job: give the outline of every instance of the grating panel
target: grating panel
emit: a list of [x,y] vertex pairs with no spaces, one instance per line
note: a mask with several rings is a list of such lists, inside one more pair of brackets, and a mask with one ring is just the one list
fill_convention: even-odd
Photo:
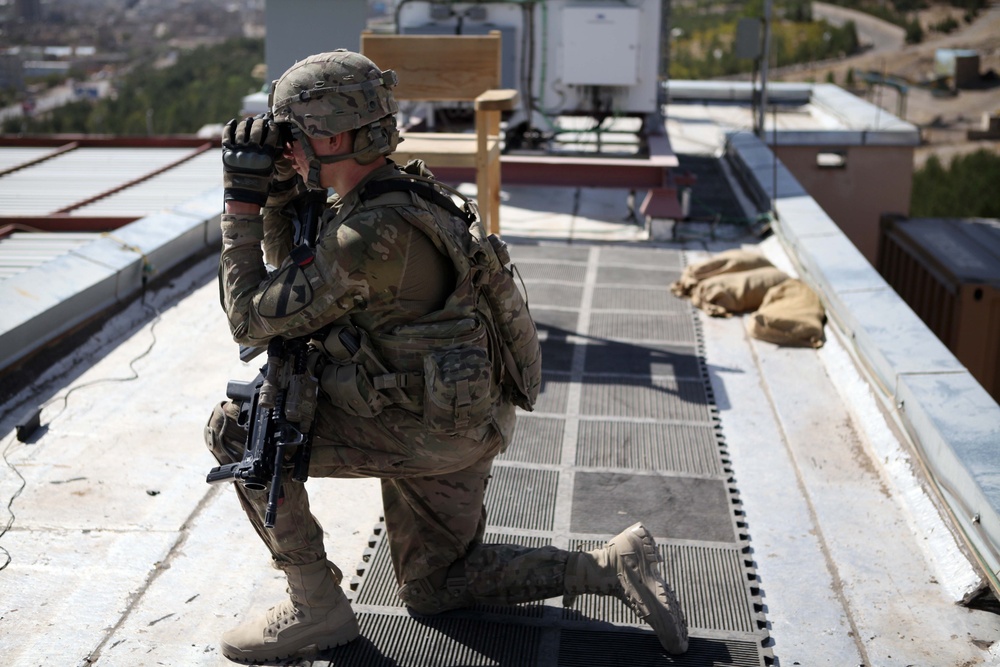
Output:
[[672,425],[644,422],[584,420],[579,426],[575,465],[586,467],[601,467],[671,471],[705,475],[722,474],[719,451],[714,429],[711,425]]
[[740,546],[716,545],[669,544],[660,546],[661,557],[667,565],[669,581],[682,604],[690,627],[719,629],[750,633],[755,632],[755,613],[753,609],[755,591],[748,586],[742,552]]
[[348,645],[324,652],[322,661],[314,660],[311,664],[315,667],[326,665],[366,667],[439,667],[458,666],[469,667],[507,665],[536,665],[541,631],[534,627],[493,622],[451,614],[445,614],[431,617],[358,613],[362,637]]
[[563,338],[575,332],[579,321],[579,311],[574,309],[555,309],[536,306],[531,308],[532,318],[538,328],[547,330],[549,339],[557,336]]
[[645,265],[658,270],[667,268],[676,270],[679,275],[683,268],[684,264],[682,255],[677,251],[658,248],[641,249],[643,248],[606,246],[601,249],[600,260],[602,264],[621,264],[629,266]]
[[[560,371],[567,374],[571,369],[575,347],[576,346],[559,338],[565,333],[560,331],[554,338],[541,340],[542,364],[544,371]],[[541,326],[539,332],[547,332],[548,330]]]
[[589,343],[585,365],[585,373],[625,374],[638,375],[648,379],[652,376],[673,376],[693,378],[701,378],[701,363],[695,355],[694,346],[618,342],[610,341],[596,341]]
[[669,290],[659,286],[651,288],[630,286],[622,287],[597,285],[594,289],[592,307],[596,310],[611,310],[631,312],[667,312],[687,316],[690,320],[692,308],[689,301],[676,298]]
[[559,472],[552,470],[544,470],[514,467],[505,465],[495,465],[493,471],[493,476],[487,485],[485,503],[489,510],[490,525],[533,530],[552,530],[554,523],[554,511]]
[[374,545],[370,552],[366,556],[366,562],[358,566],[359,578],[353,579],[350,586],[352,593],[352,602],[355,606],[360,605],[373,605],[390,607],[394,606],[402,608],[402,603],[396,595],[397,585],[391,562],[388,543],[383,528],[377,536],[372,538]]
[[572,246],[566,244],[527,245],[517,244],[511,244],[510,255],[515,262],[534,261],[541,261],[548,260],[566,262],[587,262],[589,254],[589,248],[582,246]]
[[574,477],[573,501],[571,531],[575,533],[614,535],[636,521],[642,521],[653,534],[660,538],[686,539],[716,542],[734,542],[736,538],[734,530],[731,495],[724,480],[664,475],[645,475],[616,472],[577,472]]
[[576,308],[581,304],[583,295],[583,285],[560,284],[540,281],[530,281],[525,278],[525,286],[528,297],[528,304],[531,309],[538,307],[550,306]]
[[546,370],[543,374],[540,392],[533,410],[538,413],[553,413],[560,414],[566,411],[569,378],[567,374],[553,373]]
[[[658,544],[661,558],[660,573],[673,590],[685,615],[690,630],[705,629],[744,633],[751,633],[756,629],[751,591],[743,584],[741,555],[737,546],[715,546],[683,544]],[[572,606],[565,609],[562,615],[568,619],[584,617],[615,624],[645,626],[640,618],[628,607],[615,598],[592,595],[583,595],[576,598]],[[604,542],[593,540],[570,540],[570,550],[588,551],[602,547]]]
[[694,329],[690,316],[679,314],[625,313],[618,312],[610,313],[595,312],[591,316],[589,334],[596,337],[607,338],[621,338],[637,340],[661,340],[694,343]]
[[530,262],[521,262],[516,265],[518,272],[524,281],[554,281],[576,283],[583,283],[585,278],[587,268],[586,264],[552,263]]
[[707,401],[704,381],[663,377],[648,379],[586,375],[584,379],[581,395],[580,415],[603,415],[635,418],[668,419],[711,423],[712,414]]
[[644,667],[678,666],[691,667],[758,667],[761,663],[760,650],[754,642],[691,637],[688,653],[681,656],[672,656],[664,652],[652,632],[613,632],[598,630],[564,630],[560,636],[558,667],[589,667],[619,665],[640,665]]
[[511,444],[505,453],[498,457],[498,461],[516,461],[520,462],[556,465],[560,462],[566,420],[519,414]]
[[658,267],[646,267],[612,266],[603,265],[598,268],[596,283],[604,286],[613,285],[631,285],[660,286],[666,291],[670,284],[678,279],[681,274],[677,271],[662,270]]

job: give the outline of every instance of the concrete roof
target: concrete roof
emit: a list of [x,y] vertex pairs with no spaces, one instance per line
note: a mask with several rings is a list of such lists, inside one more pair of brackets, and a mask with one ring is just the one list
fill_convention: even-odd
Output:
[[[979,586],[1000,542],[994,444],[1000,441],[1000,408],[882,280],[758,139],[700,118],[671,136],[677,153],[703,141],[697,152],[726,153],[726,169],[757,180],[764,191],[779,181],[774,237],[672,244],[654,240],[643,226],[622,222],[627,193],[619,190],[507,187],[501,213],[505,238],[517,248],[583,249],[592,257],[620,246],[681,253],[688,264],[735,245],[757,246],[776,266],[814,286],[828,307],[827,344],[819,350],[779,348],[748,337],[742,318],[714,319],[694,310],[707,376],[739,499],[769,652],[784,665],[1000,664],[1000,616],[955,605]],[[22,313],[17,326],[0,326],[4,352],[43,339],[46,332],[104,311],[110,303],[128,304],[81,345],[4,404],[0,427],[5,462],[0,469],[0,499],[10,506],[12,523],[0,544],[10,555],[0,605],[0,652],[15,664],[223,664],[215,648],[218,635],[247,610],[275,602],[283,587],[225,487],[204,485],[203,476],[211,462],[200,441],[204,420],[228,379],[253,375],[254,369],[238,361],[218,306],[214,261],[210,256],[135,302],[148,263],[162,270],[216,245],[221,191],[217,188],[155,214],[0,283],[0,317]],[[365,558],[381,508],[374,480],[315,480],[314,510],[327,530],[331,558],[347,569]],[[16,441],[13,429],[40,405],[42,427],[27,444]]]

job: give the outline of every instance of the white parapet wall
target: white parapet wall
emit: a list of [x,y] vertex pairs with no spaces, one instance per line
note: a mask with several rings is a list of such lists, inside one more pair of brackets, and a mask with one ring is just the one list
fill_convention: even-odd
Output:
[[872,266],[758,137],[745,131],[728,135],[726,158],[747,187],[772,204],[775,219],[774,230],[804,280],[820,294],[828,314],[851,344],[855,355],[887,411],[907,433],[973,553],[988,574],[996,591],[1000,569],[1000,406]]

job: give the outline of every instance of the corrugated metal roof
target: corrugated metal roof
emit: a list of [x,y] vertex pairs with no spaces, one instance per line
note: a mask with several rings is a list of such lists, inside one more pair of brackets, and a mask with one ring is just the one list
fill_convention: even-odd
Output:
[[0,148],[0,171],[4,171],[30,162],[38,159],[52,152],[51,148],[32,147]]
[[[100,194],[126,185],[130,182],[170,165],[192,154],[191,148],[78,148],[3,176],[0,180],[0,208],[6,216],[45,216],[78,204]],[[198,193],[177,193],[177,203]],[[1,154],[9,149],[0,149]]]
[[73,251],[89,243],[101,235],[97,233],[61,233],[39,232],[16,232],[0,240],[0,280],[4,279],[45,263],[59,256]]
[[[151,145],[140,140],[134,145],[118,140],[103,145],[100,140],[88,138],[80,141],[40,141],[38,146],[28,143],[0,146],[0,216],[5,224],[13,224],[16,231],[5,238],[0,231],[0,281],[79,249],[100,237],[100,230],[116,228],[127,222],[172,209],[221,186],[221,173],[218,150],[208,150],[208,142],[196,141],[165,145]],[[47,226],[50,222],[75,218],[84,222],[80,232],[50,231],[61,227]],[[96,221],[92,228],[85,219]]]
[[[130,216],[139,217],[177,205],[211,189],[221,187],[222,183],[221,157],[219,152],[213,150],[201,154],[178,166],[90,204],[74,209],[70,214],[76,216]],[[219,201],[220,211],[223,206]]]

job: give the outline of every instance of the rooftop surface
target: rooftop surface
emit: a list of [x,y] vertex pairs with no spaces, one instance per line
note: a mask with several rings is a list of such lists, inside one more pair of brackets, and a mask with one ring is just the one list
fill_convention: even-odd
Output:
[[[586,547],[640,518],[652,527],[696,639],[687,657],[662,656],[635,620],[601,604],[560,612],[558,599],[516,615],[483,608],[432,621],[410,618],[391,601],[391,577],[384,568],[378,486],[374,480],[311,480],[314,512],[325,528],[330,557],[349,573],[366,638],[343,653],[310,657],[311,664],[603,664],[601,655],[641,656],[646,665],[1000,665],[1000,616],[956,604],[983,584],[984,574],[966,540],[969,532],[927,470],[929,447],[950,463],[941,476],[962,481],[960,499],[982,494],[985,523],[997,468],[988,448],[998,442],[998,407],[965,384],[967,374],[899,301],[790,176],[781,171],[775,234],[764,240],[742,233],[671,243],[650,239],[649,229],[627,220],[627,190],[507,186],[501,213],[505,237],[523,274],[545,347],[545,390],[535,413],[521,415],[517,442],[497,463],[489,529],[498,538]],[[0,283],[6,317],[26,311],[13,295],[36,289],[92,315],[109,305],[97,292],[113,283],[119,311],[3,405],[0,498],[8,500],[13,524],[0,540],[11,561],[0,573],[0,653],[10,665],[230,664],[217,653],[217,637],[246,613],[281,599],[284,586],[226,486],[203,483],[212,461],[201,434],[213,402],[222,399],[227,380],[252,377],[257,370],[239,361],[217,301],[213,255],[221,189],[209,182],[203,193],[93,241],[93,247],[58,256]],[[749,338],[742,318],[711,319],[667,290],[683,266],[739,245],[757,248],[789,274],[800,276],[821,293],[829,315],[826,344],[820,350],[781,348]],[[759,184],[766,189],[775,167],[766,146],[745,133],[733,136],[698,119],[670,133],[682,161],[721,154],[726,140],[733,158],[719,161],[719,173],[766,171]],[[137,299],[144,265],[167,267],[176,255],[204,257]],[[26,414],[43,405],[40,429],[24,444],[12,432]],[[56,330],[73,315],[38,306],[32,319]],[[87,263],[103,267],[91,289],[69,280]],[[729,185],[730,199],[748,207],[737,186]],[[683,142],[716,136],[696,151]]]

